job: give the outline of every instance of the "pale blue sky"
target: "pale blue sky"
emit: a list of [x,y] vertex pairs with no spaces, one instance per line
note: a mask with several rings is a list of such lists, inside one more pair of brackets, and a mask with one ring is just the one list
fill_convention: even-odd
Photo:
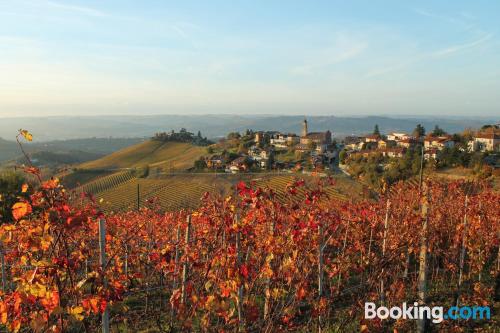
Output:
[[418,115],[416,114],[500,116],[500,1],[289,1],[150,1],[0,0],[0,116],[37,115],[195,113],[254,113],[354,115],[377,114]]

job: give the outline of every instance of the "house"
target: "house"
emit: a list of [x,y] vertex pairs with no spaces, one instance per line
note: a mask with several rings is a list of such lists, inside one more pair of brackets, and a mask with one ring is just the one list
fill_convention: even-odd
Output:
[[450,136],[426,136],[424,140],[424,148],[426,149],[437,148],[435,149],[441,150],[445,148],[452,148],[455,144],[453,140],[452,140]]
[[231,162],[230,168],[231,172],[235,173],[237,172],[246,171],[250,168],[249,167],[250,162],[248,157],[246,156],[240,156]]
[[213,155],[205,160],[208,168],[215,169],[219,169],[224,168],[225,162],[225,161],[222,155]]
[[262,168],[267,168],[268,164],[269,164],[269,160],[274,153],[272,150],[269,150],[261,149],[255,146],[252,146],[249,150],[249,157],[254,161]]
[[255,135],[254,142],[258,145],[269,143],[271,138],[281,133],[277,132],[278,131],[259,131],[255,133]]
[[380,149],[385,149],[390,148],[396,146],[396,141],[392,140],[384,140],[382,139],[377,142],[377,148]]
[[387,140],[394,141],[399,141],[407,139],[410,139],[410,137],[408,134],[404,133],[393,132],[387,135]]
[[410,137],[409,138],[401,139],[396,141],[396,145],[400,147],[407,148],[409,148],[416,144],[416,140]]
[[346,136],[343,141],[345,149],[348,150],[358,150],[362,149],[362,146],[364,142],[364,137],[354,136]]
[[403,157],[406,151],[406,148],[400,147],[394,147],[392,148],[388,148],[381,150],[380,151],[384,157],[397,158],[399,158]]
[[277,133],[270,136],[270,145],[271,145],[277,148],[286,148],[295,144],[299,142],[299,138],[296,134],[292,133],[287,134]]
[[368,135],[365,137],[365,141],[366,143],[371,142],[377,143],[382,138],[378,135],[374,134],[372,135]]
[[483,151],[481,152],[490,151],[500,151],[500,134],[496,132],[492,131],[490,132],[485,132],[475,135],[468,145],[471,151]]
[[429,160],[431,158],[435,160],[439,159],[438,158],[439,149],[437,148],[432,148],[424,151],[424,158],[425,160]]

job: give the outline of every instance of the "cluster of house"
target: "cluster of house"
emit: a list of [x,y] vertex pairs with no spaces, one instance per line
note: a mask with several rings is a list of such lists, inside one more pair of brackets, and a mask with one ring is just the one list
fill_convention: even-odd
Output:
[[207,167],[213,169],[224,169],[228,172],[236,173],[237,172],[248,171],[252,165],[264,169],[273,168],[286,169],[295,167],[295,163],[283,163],[277,162],[274,158],[275,154],[286,150],[294,152],[307,153],[313,166],[325,166],[331,164],[334,160],[337,154],[335,147],[332,140],[332,135],[330,131],[320,132],[308,132],[308,121],[304,119],[302,126],[302,131],[300,136],[293,133],[283,133],[275,131],[259,131],[255,133],[254,144],[248,149],[248,153],[240,156],[228,162],[220,155],[214,155],[206,160]]
[[[422,138],[416,138],[405,133],[391,133],[384,137],[378,135],[356,136],[349,136],[344,139],[344,148],[349,152],[349,156],[362,156],[367,157],[372,154],[378,153],[385,157],[403,157],[407,149],[418,144],[423,144],[424,150],[424,158],[427,159],[433,158],[437,161],[439,152],[446,148],[451,148],[455,146],[455,142],[450,135],[437,136],[429,135]],[[479,133],[475,135],[469,143],[469,151],[500,151],[500,134],[493,132],[489,133]]]

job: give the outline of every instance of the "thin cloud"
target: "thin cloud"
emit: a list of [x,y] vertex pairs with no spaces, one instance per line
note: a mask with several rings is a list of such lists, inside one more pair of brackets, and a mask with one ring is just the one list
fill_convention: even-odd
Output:
[[494,34],[487,34],[481,38],[472,42],[463,44],[453,45],[443,49],[428,53],[421,53],[421,54],[402,62],[398,63],[385,67],[377,68],[372,70],[365,75],[365,78],[371,78],[384,75],[389,73],[398,71],[408,67],[416,63],[432,58],[436,58],[448,56],[458,53],[465,50],[472,49],[476,47],[481,45],[492,38]]
[[84,15],[96,17],[103,17],[108,16],[107,14],[99,10],[93,8],[81,6],[71,5],[69,5],[53,1],[46,1],[45,4],[50,7],[51,7],[68,11],[76,12]]
[[488,34],[478,39],[469,43],[454,45],[441,50],[436,51],[431,55],[438,57],[445,56],[457,53],[461,51],[474,48],[484,43],[489,40],[493,37],[493,34]]
[[349,48],[345,49],[340,52],[335,52],[336,54],[328,56],[326,60],[316,62],[313,64],[308,64],[292,68],[291,72],[296,75],[310,75],[317,70],[325,67],[330,66],[353,59],[359,55],[367,48],[367,44],[363,43],[359,43],[350,46]]
[[417,57],[409,59],[403,62],[388,66],[374,69],[368,72],[365,76],[365,78],[371,78],[384,75],[393,72],[398,71],[407,67],[419,61],[424,57],[421,56],[417,56]]

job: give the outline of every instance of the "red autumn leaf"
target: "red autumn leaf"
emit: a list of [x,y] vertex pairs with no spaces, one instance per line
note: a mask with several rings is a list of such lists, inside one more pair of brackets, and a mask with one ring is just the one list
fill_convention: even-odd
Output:
[[243,264],[242,264],[239,269],[240,273],[244,278],[248,278],[248,276],[249,274],[247,265]]

